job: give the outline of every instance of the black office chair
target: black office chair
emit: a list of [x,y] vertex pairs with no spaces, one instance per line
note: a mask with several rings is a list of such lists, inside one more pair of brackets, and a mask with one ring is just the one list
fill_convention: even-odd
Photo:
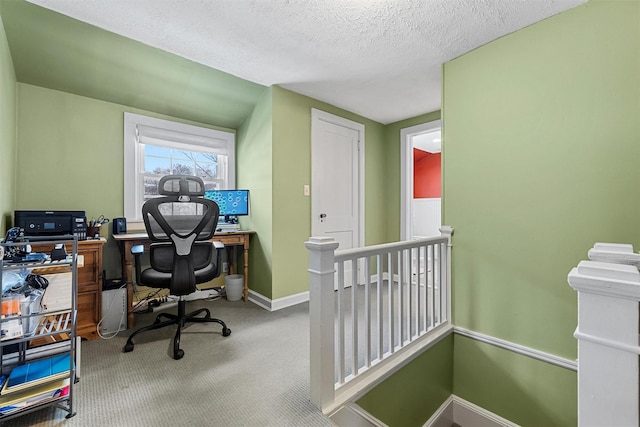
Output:
[[[183,357],[184,351],[179,348],[181,331],[187,322],[215,322],[222,325],[222,336],[229,336],[231,331],[222,320],[212,318],[208,309],[204,308],[185,314],[186,301],[184,297],[196,291],[196,284],[207,282],[218,276],[223,244],[210,241],[217,227],[219,208],[214,201],[203,198],[204,192],[204,183],[200,178],[193,176],[170,175],[161,178],[158,185],[159,194],[165,196],[148,200],[143,206],[142,211],[145,227],[151,241],[150,250],[150,267],[141,272],[140,258],[144,249],[142,246],[131,248],[134,254],[136,283],[155,288],[168,288],[171,294],[179,297],[177,315],[164,313],[160,313],[152,324],[139,329],[130,335],[122,351],[129,352],[134,348],[133,338],[140,333],[172,325],[178,325],[174,340],[173,357],[177,360]],[[204,317],[196,317],[204,312]]]

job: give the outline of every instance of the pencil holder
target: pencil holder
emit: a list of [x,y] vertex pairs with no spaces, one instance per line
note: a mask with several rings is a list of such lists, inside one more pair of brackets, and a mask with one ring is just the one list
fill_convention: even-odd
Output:
[[87,228],[87,237],[90,238],[99,238],[100,236],[100,227],[91,226]]

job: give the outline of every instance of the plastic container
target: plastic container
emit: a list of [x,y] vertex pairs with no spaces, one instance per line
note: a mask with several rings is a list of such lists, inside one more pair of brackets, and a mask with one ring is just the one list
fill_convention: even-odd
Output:
[[29,336],[33,335],[41,321],[43,316],[41,313],[41,303],[44,292],[40,291],[23,298],[20,303],[22,316],[22,326],[24,335]]
[[233,274],[225,276],[225,285],[226,297],[228,301],[237,301],[242,299],[244,290],[244,276],[239,274]]

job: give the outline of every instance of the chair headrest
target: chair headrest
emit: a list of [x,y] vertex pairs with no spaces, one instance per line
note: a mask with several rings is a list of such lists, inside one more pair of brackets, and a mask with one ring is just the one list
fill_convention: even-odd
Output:
[[195,176],[179,175],[168,175],[161,178],[158,184],[158,191],[160,195],[169,196],[204,196],[205,190],[203,179]]

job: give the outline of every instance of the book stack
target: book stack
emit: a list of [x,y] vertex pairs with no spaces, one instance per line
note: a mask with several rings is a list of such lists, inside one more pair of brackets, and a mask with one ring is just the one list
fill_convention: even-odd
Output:
[[232,223],[220,222],[217,224],[217,228],[216,230],[217,232],[228,233],[235,232],[239,231],[240,227],[240,225],[236,223]]
[[69,353],[54,356],[17,366],[10,373],[5,379],[0,392],[0,415],[9,414],[25,407],[53,400],[68,395],[69,391],[71,362]]

